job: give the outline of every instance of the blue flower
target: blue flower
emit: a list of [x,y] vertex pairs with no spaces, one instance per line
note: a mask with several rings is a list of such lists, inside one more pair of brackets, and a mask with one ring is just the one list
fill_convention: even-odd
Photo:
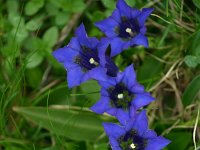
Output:
[[102,81],[99,81],[99,83],[102,87],[101,92],[101,99],[95,104],[91,107],[91,110],[99,114],[106,112],[112,115],[117,117],[118,119],[122,117],[123,117],[124,113],[127,114],[133,114],[134,111],[148,104],[155,99],[147,92],[145,92],[144,87],[137,82],[136,79],[136,75],[133,68],[133,65],[130,65],[130,66],[126,68],[124,72],[122,72],[118,73],[116,77],[109,78],[106,82]]
[[102,38],[99,44],[98,49],[100,54],[100,58],[101,57],[105,59],[102,59],[102,64],[106,69],[106,74],[111,77],[116,77],[119,70],[115,63],[113,61],[110,56],[110,46],[109,39],[107,38]]
[[86,81],[90,79],[103,80],[105,81],[107,77],[106,72],[105,74],[106,70],[103,65],[102,67],[102,62],[104,65],[106,61],[105,54],[104,56],[100,53],[98,52],[98,48],[99,42],[96,38],[90,37],[88,37],[83,24],[81,24],[79,28],[76,31],[76,37],[73,37],[68,45],[53,52],[53,56],[61,63],[62,63],[68,72],[67,77],[68,82],[68,86],[71,88],[75,86],[80,85],[81,83]]
[[111,56],[114,56],[118,54],[124,49],[126,49],[131,46],[142,45],[146,47],[148,47],[148,41],[146,37],[145,36],[146,31],[145,22],[147,18],[151,13],[153,10],[153,8],[146,8],[142,9],[142,11],[132,8],[126,4],[124,0],[118,0],[116,7],[117,7],[114,11],[110,17],[102,21],[95,23],[95,24],[101,31],[105,33],[110,40],[112,52],[111,50]]
[[147,112],[143,111],[138,114],[137,113],[135,119],[130,119],[126,124],[120,125],[115,124],[111,123],[103,123],[104,129],[109,138],[110,144],[112,148],[112,150],[160,150],[166,146],[170,143],[170,141],[161,136],[157,136],[157,135],[153,130],[149,130],[148,127],[148,122],[147,118],[146,113]]

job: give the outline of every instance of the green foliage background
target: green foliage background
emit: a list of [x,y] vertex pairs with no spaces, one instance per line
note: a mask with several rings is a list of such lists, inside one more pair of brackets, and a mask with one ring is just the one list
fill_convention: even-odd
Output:
[[[52,51],[67,44],[73,35],[76,28],[82,22],[84,23],[89,36],[95,36],[99,38],[104,35],[92,24],[103,19],[110,15],[115,7],[116,0],[0,0],[0,116],[0,150],[109,150],[108,140],[101,125],[102,121],[117,122],[114,118],[107,115],[96,115],[87,109],[99,99],[99,92],[100,88],[96,82],[92,81],[87,82],[76,88],[68,89],[66,78],[66,71],[51,55]],[[115,62],[121,70],[133,62],[137,73],[137,78],[157,100],[144,109],[147,110],[149,118],[149,127],[172,141],[166,150],[187,150],[200,149],[200,128],[198,122],[200,118],[198,114],[200,95],[200,4],[199,0],[158,0],[154,1],[150,0],[126,0],[130,5],[138,8],[149,7],[153,7],[156,9],[146,22],[148,30],[147,34],[150,45],[148,49],[141,47],[131,48],[114,58]]]

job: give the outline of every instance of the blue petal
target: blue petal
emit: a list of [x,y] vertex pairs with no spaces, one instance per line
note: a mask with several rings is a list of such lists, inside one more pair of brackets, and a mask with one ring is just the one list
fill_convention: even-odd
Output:
[[88,46],[90,49],[95,50],[96,50],[99,43],[99,40],[98,39],[94,37],[90,37],[89,39],[88,37],[88,40],[90,44]]
[[130,89],[131,92],[136,93],[144,93],[145,89],[143,85],[140,85],[140,84],[136,82]]
[[133,18],[139,17],[137,16],[141,14],[141,11],[137,9],[133,8],[132,7],[131,16]]
[[106,51],[110,43],[110,39],[106,38],[102,38],[98,45],[98,57],[99,55],[101,65],[104,66],[106,65],[106,57],[105,59],[106,55]]
[[78,67],[78,64],[74,63],[74,59],[80,54],[78,52],[70,48],[68,48],[67,46],[63,48],[61,48],[53,52],[52,54],[56,59],[58,62],[62,63],[67,70],[71,70],[70,69]]
[[126,4],[127,3],[123,0],[118,0],[116,5],[120,12],[121,16],[125,16],[126,17],[131,18],[131,14],[132,8]]
[[123,49],[125,44],[127,43],[123,41],[119,38],[117,36],[115,39],[114,37],[111,41],[111,57],[112,57],[122,52]]
[[147,30],[145,26],[144,26],[140,28],[140,33],[144,35],[145,35],[146,31]]
[[71,38],[70,42],[67,46],[75,50],[80,51],[81,49],[80,44],[77,37],[72,37],[74,38]]
[[95,104],[90,108],[91,110],[98,114],[102,114],[103,113],[108,109],[110,108],[110,100],[107,98],[109,97],[101,96],[101,99]]
[[123,75],[122,82],[126,85],[129,90],[135,83],[136,81],[136,75],[135,71],[133,67],[133,65],[130,65],[124,70]]
[[156,99],[154,98],[150,95],[150,94],[146,92],[147,93],[139,94],[135,94],[136,97],[135,98],[132,102],[132,104],[135,108],[137,110],[142,107],[145,106],[154,100]]
[[163,136],[160,136],[154,139],[150,140],[149,140],[145,150],[153,150],[151,149],[156,150],[160,150],[167,146],[171,141],[162,137]]
[[82,79],[84,75],[84,74],[81,69],[80,67],[75,67],[77,68],[71,69],[69,70],[67,75],[68,85],[69,88],[73,88],[72,87],[80,85],[82,83]]
[[82,80],[84,82],[90,79],[95,79],[99,81],[106,81],[107,79],[107,77],[105,73],[105,68],[101,67],[97,67],[95,68],[94,68],[88,71],[84,76]]
[[133,126],[133,127],[138,133],[141,137],[142,137],[147,130],[148,128],[148,120],[146,115],[146,111],[143,111],[139,113],[135,119]]
[[83,39],[87,38],[87,34],[83,23],[76,29],[75,33],[79,40],[82,39]]
[[115,31],[116,27],[119,26],[117,22],[116,23],[116,19],[115,21],[112,17],[110,17],[106,19],[95,23],[95,27],[96,26],[109,37],[114,37],[118,35],[115,33]]
[[106,133],[109,137],[112,137],[116,138],[116,139],[125,134],[125,132],[124,128],[123,128],[120,126],[116,124],[110,123],[103,123],[104,129]]
[[129,114],[130,118],[135,118],[136,114],[136,109],[132,106],[130,106],[130,109]]
[[123,109],[118,109],[117,112],[116,116],[118,120],[121,124],[125,126],[128,122],[130,118],[129,117],[129,113],[122,110]]
[[146,38],[147,37],[142,34],[139,34],[135,36],[131,41],[131,46],[140,45],[142,45],[147,48],[148,46],[148,39]]
[[83,23],[77,28],[75,33],[78,39],[78,43],[79,42],[81,46],[85,46],[89,47],[91,44],[88,37]]
[[119,10],[117,9],[115,9],[112,14],[111,17],[113,19],[120,24],[121,20],[121,16]]
[[158,137],[157,136],[156,132],[155,132],[152,130],[148,130],[144,133],[143,137],[147,139],[150,139]]
[[101,96],[107,96],[108,98],[109,94],[105,88],[101,88],[101,92],[100,90]]
[[116,108],[111,108],[106,111],[106,112],[111,115],[114,116],[116,116],[117,112],[118,109]]
[[152,8],[145,8],[143,9],[142,10],[142,11],[140,15],[138,17],[138,22],[141,27],[145,25],[144,24],[147,18],[152,12],[154,9]]
[[109,140],[111,147],[119,147],[119,144],[116,138],[110,137],[109,136]]
[[107,80],[108,81],[101,81],[97,82],[104,88],[107,89],[112,86],[115,86],[116,85],[116,81],[115,78],[108,77]]
[[112,150],[123,150],[118,146],[114,146],[116,147],[112,147]]

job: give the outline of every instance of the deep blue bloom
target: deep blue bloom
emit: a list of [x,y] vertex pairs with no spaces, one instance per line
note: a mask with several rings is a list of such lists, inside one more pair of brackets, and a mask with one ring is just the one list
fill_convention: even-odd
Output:
[[[92,37],[88,37],[83,24],[81,24],[79,28],[75,31],[76,37],[73,37],[68,45],[53,52],[53,56],[61,63],[62,63],[68,72],[67,76],[68,84],[70,88],[81,84],[81,83],[86,81],[90,79],[103,80],[105,81],[106,79],[107,78],[105,65],[107,61],[106,60],[105,55],[99,52],[98,46],[100,43],[96,38]],[[108,75],[110,73],[108,72],[107,72]]]
[[149,130],[148,127],[148,122],[147,118],[146,113],[145,111],[142,111],[133,118],[129,120],[126,124],[119,125],[111,123],[103,123],[104,129],[109,138],[110,144],[112,148],[112,150],[160,150],[166,146],[170,143],[170,141],[161,136],[157,136],[157,135],[153,130]]
[[116,77],[110,77],[106,82],[102,81],[99,81],[99,83],[102,87],[101,92],[101,98],[96,104],[91,107],[92,108],[90,109],[99,114],[106,112],[112,115],[117,117],[118,119],[122,117],[124,113],[128,114],[133,112],[146,105],[155,99],[147,92],[145,92],[144,87],[137,82],[136,79],[136,75],[132,65],[130,65],[130,66],[126,68],[124,72],[119,72]]
[[102,21],[95,23],[95,24],[100,30],[106,34],[106,35],[110,40],[112,52],[111,50],[111,56],[114,56],[120,53],[123,49],[127,49],[128,47],[138,45],[142,45],[146,47],[148,47],[148,40],[145,36],[146,31],[145,22],[147,18],[151,13],[153,10],[153,8],[145,8],[141,11],[134,8],[132,8],[126,4],[124,0],[118,0],[116,7],[116,8],[110,17]]
[[110,47],[109,39],[107,38],[102,38],[99,44],[98,49],[101,58],[105,58],[103,59],[102,60],[102,64],[106,69],[106,74],[111,77],[116,77],[119,70],[115,63],[113,61],[110,56],[110,49],[109,45]]

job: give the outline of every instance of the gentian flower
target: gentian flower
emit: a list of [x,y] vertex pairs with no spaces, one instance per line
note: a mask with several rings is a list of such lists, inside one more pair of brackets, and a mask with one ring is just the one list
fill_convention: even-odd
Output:
[[[62,63],[68,72],[67,77],[68,82],[68,86],[71,88],[75,86],[77,86],[86,81],[90,79],[103,80],[105,81],[107,77],[106,73],[108,74],[112,74],[113,70],[107,71],[106,70],[106,66],[104,65],[110,66],[111,60],[110,62],[105,58],[105,54],[99,52],[98,46],[100,43],[96,38],[92,37],[88,37],[83,24],[81,24],[79,28],[75,31],[76,37],[73,37],[68,45],[53,52],[53,56],[61,63]],[[99,48],[101,49],[104,47],[102,46]],[[112,63],[111,66],[113,65]]]
[[124,0],[118,0],[116,7],[116,8],[110,17],[102,21],[95,23],[95,24],[100,30],[106,34],[106,35],[110,40],[112,52],[111,50],[111,56],[114,56],[120,53],[123,49],[127,49],[128,47],[138,45],[142,45],[146,47],[148,47],[148,41],[146,37],[145,36],[146,31],[145,22],[147,18],[151,13],[153,10],[153,8],[143,8],[142,11],[132,8],[126,4]]
[[170,141],[161,136],[157,136],[157,135],[153,130],[149,130],[148,127],[148,122],[147,118],[146,113],[147,112],[143,111],[138,114],[136,114],[136,117],[129,120],[126,124],[120,125],[115,124],[111,123],[103,123],[104,129],[109,138],[110,143],[112,148],[112,150],[160,150],[166,146],[170,143]]
[[109,78],[106,82],[102,81],[99,81],[99,84],[102,86],[101,91],[101,99],[89,109],[99,114],[106,112],[111,115],[116,116],[118,119],[122,118],[124,113],[128,114],[133,112],[146,105],[155,99],[147,92],[145,92],[144,87],[137,82],[136,79],[136,75],[132,65],[130,65],[130,66],[126,68],[124,72],[122,72],[118,73],[116,77]]
[[100,55],[101,58],[105,58],[103,59],[102,60],[102,64],[106,69],[106,74],[111,77],[116,77],[119,70],[115,63],[113,61],[111,57],[110,56],[110,46],[109,39],[107,38],[102,38],[98,47],[98,48]]

